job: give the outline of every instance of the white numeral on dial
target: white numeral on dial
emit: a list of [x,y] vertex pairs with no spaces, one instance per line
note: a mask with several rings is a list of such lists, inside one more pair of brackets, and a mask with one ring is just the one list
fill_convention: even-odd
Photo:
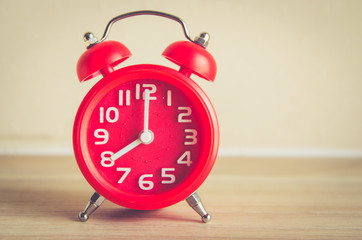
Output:
[[139,187],[143,190],[149,190],[153,189],[154,185],[154,183],[153,182],[149,180],[145,180],[145,178],[152,178],[153,176],[153,174],[143,174],[139,179],[138,184],[139,182]]
[[[130,106],[130,102],[131,96],[130,97],[131,92],[130,90],[126,90],[124,95],[124,90],[119,90],[119,105],[122,106],[125,104],[126,106]],[[124,96],[125,94],[125,98],[124,100]]]
[[[171,184],[175,182],[176,180],[176,178],[174,174],[173,173],[175,170],[175,168],[162,168],[161,171],[161,177],[164,179],[160,182],[163,184]],[[153,189],[154,185],[154,181],[153,183],[152,179],[145,179],[148,178],[153,178],[153,174],[145,174],[141,175],[138,181],[138,182],[140,189],[145,190],[149,190]],[[123,181],[129,173],[132,170],[129,168],[117,168],[117,171],[125,171],[125,173],[119,181],[123,182]]]
[[[150,88],[150,92],[149,90],[150,96],[150,100],[155,100],[158,98],[155,96],[151,96],[152,94],[156,92],[157,88],[156,85],[152,84],[142,84],[142,87],[146,88]],[[143,100],[144,98],[144,92],[143,94]]]
[[128,175],[131,171],[131,168],[124,168],[118,167],[117,170],[118,171],[122,172],[123,170],[124,173],[120,179],[119,179],[118,183],[123,183],[123,182]]
[[108,123],[114,123],[118,120],[119,116],[119,112],[118,109],[114,107],[109,107],[104,113],[104,107],[100,107],[100,123],[104,123],[105,118]]
[[[195,145],[197,142],[197,130],[193,129],[185,129],[186,137],[185,135],[186,141],[184,143],[184,145]],[[187,133],[192,133],[189,135],[187,135]],[[187,141],[188,139],[191,141]]]
[[190,151],[185,151],[177,161],[177,164],[186,164],[188,167],[191,166],[192,162],[191,159],[191,155]]
[[103,153],[102,151],[101,158],[101,165],[104,167],[111,167],[113,166],[115,162],[110,158],[114,153],[110,151],[104,151]]
[[173,91],[169,90],[167,92],[167,106],[171,106],[172,104],[172,92]]
[[174,175],[166,172],[174,172],[175,170],[175,168],[163,168],[161,170],[162,172],[161,176],[164,178],[168,178],[168,180],[162,180],[161,184],[170,184],[174,183],[176,179]]
[[193,121],[189,118],[187,117],[190,117],[192,113],[192,109],[189,107],[178,107],[179,112],[180,111],[184,111],[178,114],[178,122],[181,123],[191,122]]
[[107,143],[109,139],[109,134],[107,130],[105,129],[96,129],[94,132],[94,136],[97,138],[102,139],[104,140],[99,141],[95,141],[95,145],[102,145]]
[[[149,89],[150,94],[150,100],[155,100],[158,98],[155,96],[151,96],[152,94],[156,93],[157,89],[156,85],[152,84],[142,84],[142,88],[146,88]],[[140,84],[136,84],[136,88],[135,97],[138,101],[139,100],[141,95],[141,88]],[[144,100],[144,91],[142,97]]]
[[136,84],[136,90],[135,97],[138,101],[140,98],[140,84]]

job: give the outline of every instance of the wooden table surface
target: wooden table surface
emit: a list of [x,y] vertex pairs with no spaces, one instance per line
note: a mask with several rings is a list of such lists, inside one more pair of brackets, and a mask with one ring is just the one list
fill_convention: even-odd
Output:
[[202,223],[199,217],[184,201],[164,209],[152,211],[137,211],[124,208],[107,201],[92,215],[89,221],[85,223],[78,221],[78,212],[83,209],[93,191],[82,176],[73,157],[0,156],[0,239],[233,239],[362,239],[362,159],[313,159],[303,158],[299,159],[279,158],[219,158],[210,176],[198,191],[207,209],[213,216],[212,222],[206,224]]

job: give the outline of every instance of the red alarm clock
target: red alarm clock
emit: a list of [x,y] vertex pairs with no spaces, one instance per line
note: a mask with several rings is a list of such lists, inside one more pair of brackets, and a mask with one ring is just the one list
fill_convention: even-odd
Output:
[[[107,199],[121,206],[133,209],[148,210],[163,208],[186,200],[202,218],[203,222],[207,222],[212,218],[205,209],[196,191],[208,176],[216,160],[219,143],[219,130],[216,113],[207,95],[190,77],[193,74],[210,81],[214,80],[216,73],[216,64],[214,58],[205,49],[209,37],[208,33],[203,33],[193,41],[190,38],[185,23],[176,16],[156,11],[138,11],[117,16],[110,21],[101,40],[97,40],[92,33],[86,33],[84,38],[88,46],[87,50],[80,58],[77,65],[77,73],[81,83],[102,73],[103,78],[87,93],[79,108],[74,122],[73,137],[74,153],[81,172],[95,191],[84,210],[79,215],[79,220],[84,221]],[[139,15],[154,15],[168,18],[177,21],[182,25],[187,41],[179,41],[168,46],[162,55],[181,67],[178,71],[164,66],[147,64],[128,66],[114,71],[114,67],[131,56],[130,51],[121,43],[114,41],[105,41],[113,23],[122,19]]]

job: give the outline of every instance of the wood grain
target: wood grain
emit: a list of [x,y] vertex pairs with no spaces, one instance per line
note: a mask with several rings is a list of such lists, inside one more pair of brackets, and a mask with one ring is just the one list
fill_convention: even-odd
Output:
[[73,157],[0,156],[0,239],[7,239],[362,239],[362,159],[327,159],[219,158],[210,176],[198,191],[207,209],[213,216],[212,222],[205,224],[201,223],[199,216],[183,201],[168,208],[152,211],[138,211],[124,208],[107,201],[93,214],[87,223],[78,222],[77,213],[83,209],[93,191],[84,180]]

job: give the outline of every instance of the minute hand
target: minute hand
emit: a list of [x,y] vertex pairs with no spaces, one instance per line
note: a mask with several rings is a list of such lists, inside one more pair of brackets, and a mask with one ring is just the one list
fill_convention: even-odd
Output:
[[144,92],[144,126],[143,130],[140,135],[140,139],[143,144],[149,144],[153,141],[154,137],[154,136],[151,130],[149,130],[149,109],[150,97],[150,93],[149,89],[146,89]]
[[144,102],[144,127],[143,132],[147,132],[149,131],[148,127],[149,129],[149,107],[150,97],[150,93],[149,89],[146,89],[144,92],[144,99],[145,97]]

